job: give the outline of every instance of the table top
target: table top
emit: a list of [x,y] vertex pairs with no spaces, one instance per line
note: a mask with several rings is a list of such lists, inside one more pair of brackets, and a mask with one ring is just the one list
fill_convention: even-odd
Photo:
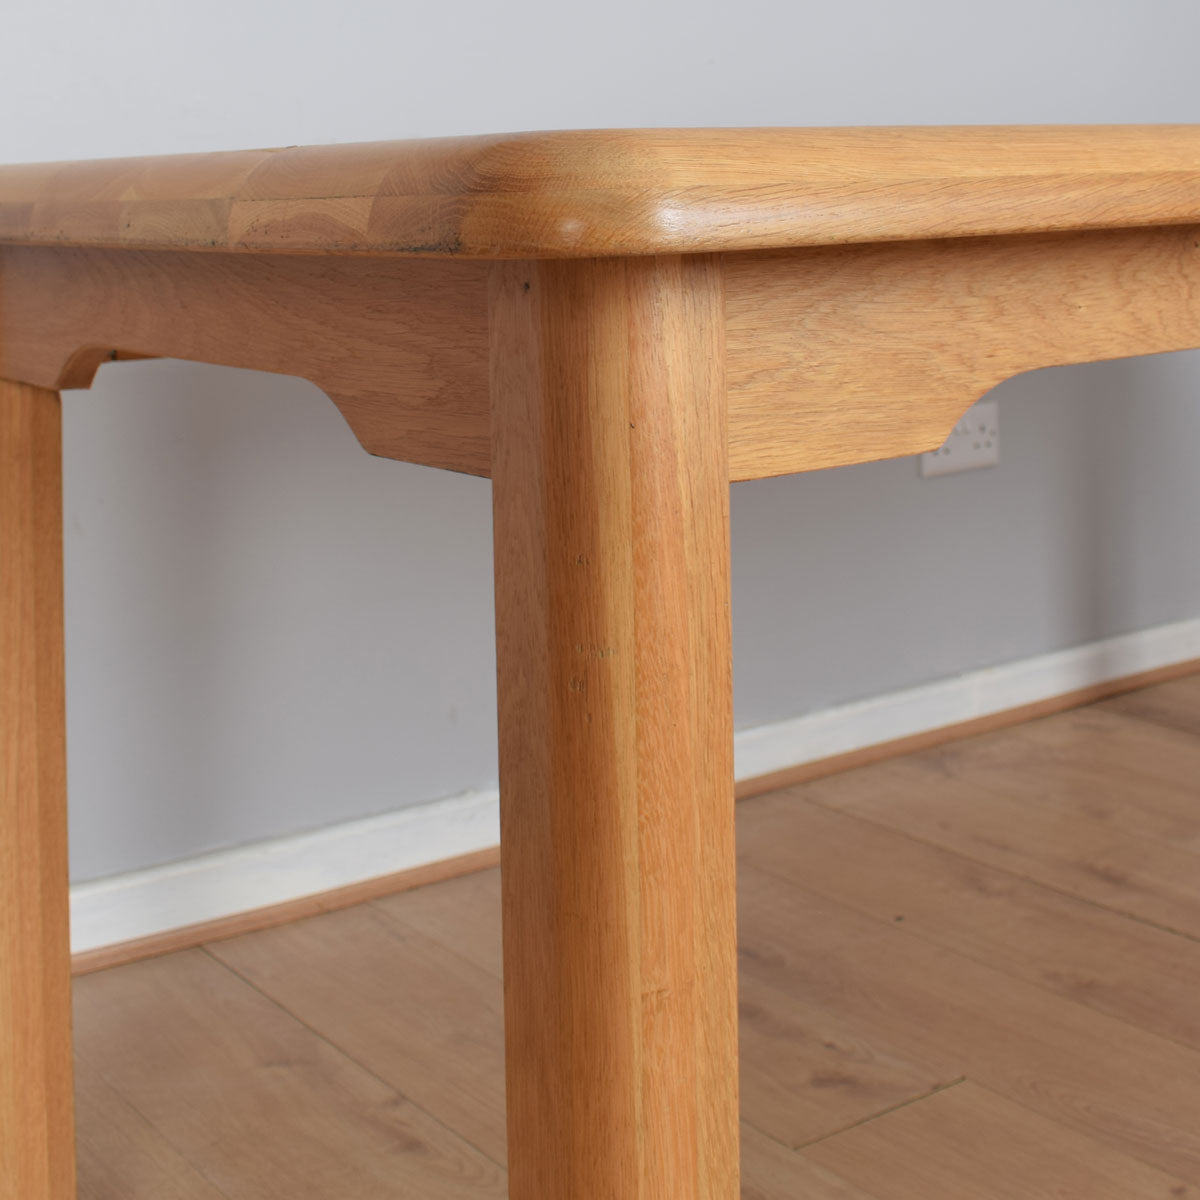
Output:
[[545,258],[697,253],[986,235],[1180,224],[1200,221],[1200,125],[619,130],[547,132],[0,167],[0,244],[483,258]]

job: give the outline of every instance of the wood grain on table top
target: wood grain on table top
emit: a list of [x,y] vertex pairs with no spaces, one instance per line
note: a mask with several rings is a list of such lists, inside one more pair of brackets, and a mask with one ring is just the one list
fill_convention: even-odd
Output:
[[0,243],[514,258],[646,255],[1189,223],[1200,221],[1200,125],[1127,126],[929,127],[622,130],[527,133],[0,167]]

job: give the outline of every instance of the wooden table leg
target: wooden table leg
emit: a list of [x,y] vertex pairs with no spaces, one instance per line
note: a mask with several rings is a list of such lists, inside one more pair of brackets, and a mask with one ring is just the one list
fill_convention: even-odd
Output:
[[0,1193],[22,1200],[69,1200],[75,1193],[69,961],[63,670],[60,403],[56,393],[0,380],[0,1088]]
[[736,1003],[727,457],[721,288],[717,264],[699,257],[496,264],[491,291],[493,446],[510,1188],[511,1200],[736,1200],[738,1193]]

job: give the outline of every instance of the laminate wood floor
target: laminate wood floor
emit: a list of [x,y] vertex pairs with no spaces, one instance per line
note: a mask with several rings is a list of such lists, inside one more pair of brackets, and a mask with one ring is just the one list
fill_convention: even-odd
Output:
[[[739,805],[743,1170],[747,1200],[1200,1200],[1200,674],[1099,704],[790,788]],[[81,1200],[461,1200],[505,1195],[498,873],[490,870],[322,916],[83,977],[75,981]]]

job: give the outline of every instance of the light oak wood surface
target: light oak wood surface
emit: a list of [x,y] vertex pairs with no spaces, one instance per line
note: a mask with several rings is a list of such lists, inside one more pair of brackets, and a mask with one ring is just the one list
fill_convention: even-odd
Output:
[[[670,249],[721,250],[725,284],[730,477],[743,479],[922,452],[940,445],[968,405],[1003,378],[1038,367],[1199,346],[1200,132],[1184,126],[1108,128],[647,131],[528,135],[0,169],[0,376],[49,387],[84,386],[114,352],[181,357],[302,375],[329,392],[368,451],[481,475],[490,473],[485,269],[470,262],[415,263],[378,256],[404,250],[375,207],[397,204],[420,219],[489,227],[478,243],[458,228],[408,230],[409,242],[454,245],[453,257],[647,254]],[[560,224],[595,233],[567,250],[554,242],[552,208]],[[213,214],[262,236],[210,235]],[[592,205],[599,204],[613,228],[602,234]],[[638,231],[644,207],[657,213]]]
[[746,479],[924,452],[940,446],[968,406],[1001,381],[1033,368],[1200,346],[1200,226],[1017,237],[971,238],[726,256],[731,478]]
[[[723,275],[730,479],[745,479],[917,453],[936,448],[978,395],[1014,374],[1044,366],[1200,346],[1200,226],[1017,237],[967,238],[720,256],[717,267]],[[306,377],[327,392],[370,453],[481,475],[491,474],[487,365],[487,265],[329,256],[245,255],[0,246],[0,375],[50,388],[89,386],[98,366],[121,351],[254,368]]]
[[[298,375],[326,390],[370,453],[493,477],[503,826],[509,1168],[512,1200],[733,1200],[738,1184],[727,482],[934,449],[983,389],[1032,367],[1200,346],[1200,126],[1070,128],[580,131],[0,168],[0,380],[1,445],[15,464],[3,482],[4,611],[5,822],[17,831],[3,853],[0,1025],[26,1104],[0,1092],[1,1150],[32,1200],[70,1200],[69,1163],[55,1149],[67,1134],[61,662],[60,559],[55,389],[88,385],[100,363],[135,356],[172,356]],[[1113,1115],[1087,1046],[1115,1036],[1130,997],[1110,994],[1106,1011],[1081,1006],[1083,1035],[1063,1018],[1062,997],[964,958],[967,991],[947,946],[910,946],[924,979],[897,984],[889,1016],[821,983],[822,965],[844,940],[874,946],[881,918],[795,888],[763,912],[766,875],[750,871],[751,920],[762,940],[748,973],[754,1045],[767,1066],[751,1078],[750,1111],[786,1142],[817,1135],[863,1103],[921,1104],[969,1065],[987,1089],[1193,1184],[1200,1183],[1196,1137],[1177,1120],[1192,1095],[1150,1032],[1105,1063],[1109,1082],[1144,1110],[1133,1122]],[[1018,799],[981,785],[979,809],[990,833],[966,830],[937,787],[923,797],[929,841],[1069,890],[1172,931],[1200,930],[1192,850],[1150,831],[1112,845],[1113,822],[1035,815],[1036,843],[1009,845]],[[782,1103],[776,1052],[801,1033],[778,999],[800,987],[810,1016],[835,1008],[828,1036],[799,1052],[811,1075],[836,1080],[855,1040],[837,1023],[868,1014],[880,1041],[838,1104]],[[969,988],[995,989],[1068,1102],[1053,1114],[1005,1045],[1006,1025],[973,1009]],[[922,1061],[896,1047],[903,1019],[934,1005],[950,1025],[947,1039],[920,1041]],[[484,1091],[463,1098],[456,1117],[499,1158]],[[191,1012],[187,1050],[165,1053],[179,1070],[198,1070],[209,1053]],[[206,966],[192,982],[214,1002],[257,1020]],[[907,767],[891,767],[855,815],[873,820]],[[186,1119],[166,1139],[196,1149],[204,1134]],[[487,1189],[499,1186],[492,1159],[466,1157]],[[359,1081],[334,1068],[319,1077],[368,1099]],[[123,1143],[159,1157],[159,1148],[114,1125]],[[381,1148],[354,1141],[370,1172]],[[296,1196],[322,1180],[294,1170]],[[432,1045],[453,1040],[433,1019]]]
[[31,244],[512,258],[591,257],[685,253],[1182,223],[1200,220],[1200,128],[1183,126],[698,129],[567,131],[0,167],[0,241]]
[[374,454],[482,475],[490,471],[490,431],[488,418],[486,268],[479,264],[319,257],[160,253],[0,246],[0,375],[56,388],[89,387],[97,367],[121,350],[307,377],[331,397],[364,447]]
[[510,1185],[512,1200],[560,1196],[581,1200],[732,1200],[738,1189],[732,750],[728,513],[720,275],[710,258],[498,265],[492,293],[493,452]]
[[67,884],[66,774],[64,726],[62,589],[62,518],[60,402],[56,393],[0,381],[0,1183],[15,1200],[70,1200],[74,1193],[74,1160]]

